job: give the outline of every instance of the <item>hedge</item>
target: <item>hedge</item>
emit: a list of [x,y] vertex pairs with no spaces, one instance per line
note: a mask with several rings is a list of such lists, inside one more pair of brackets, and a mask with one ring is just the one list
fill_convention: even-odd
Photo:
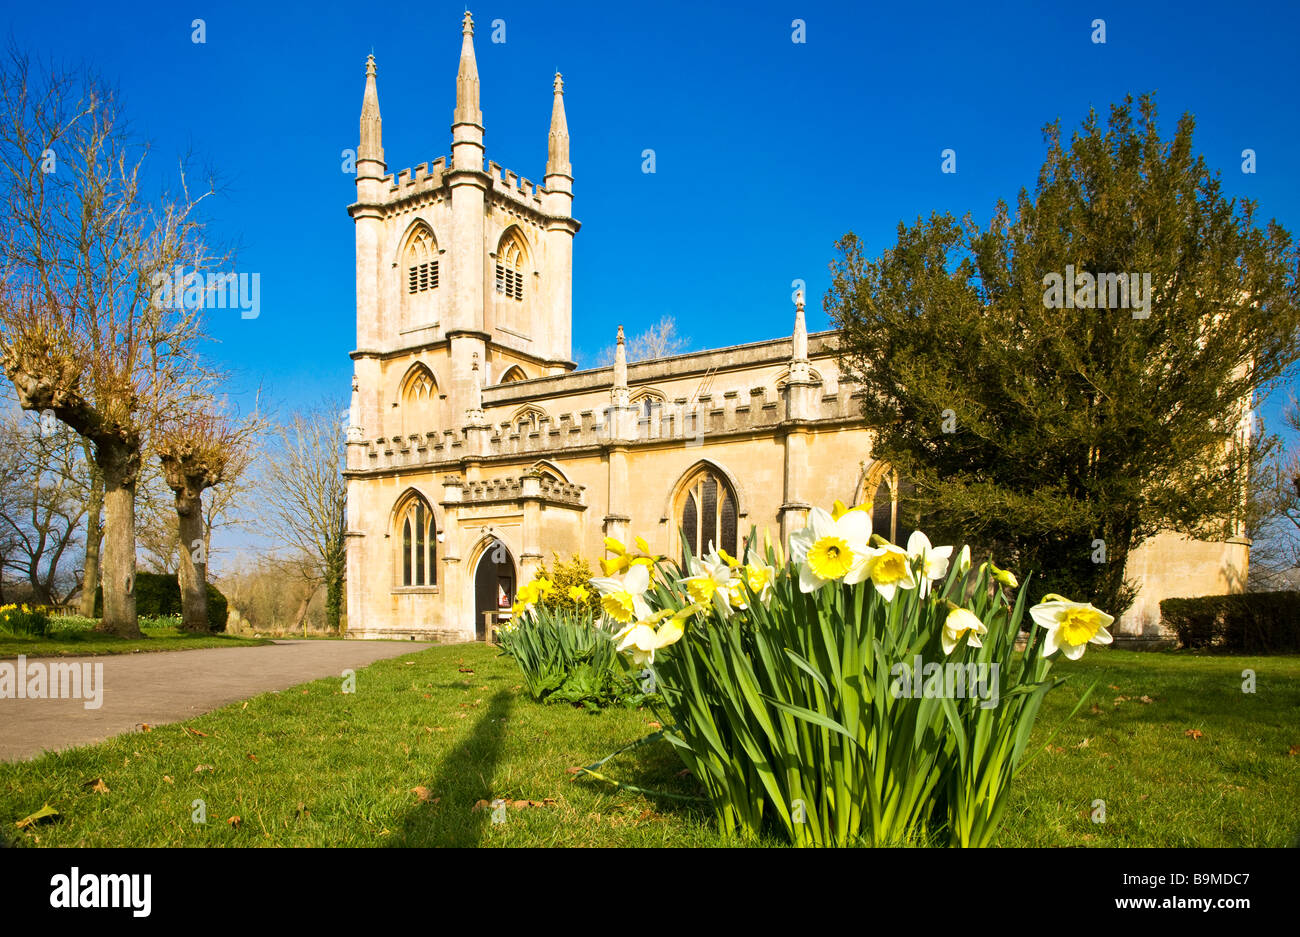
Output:
[[1300,592],[1284,591],[1167,599],[1160,602],[1162,622],[1176,633],[1183,648],[1214,648],[1245,653],[1277,653],[1300,652]]
[[[135,593],[137,614],[141,616],[180,616],[182,608],[179,584],[176,575],[137,572],[135,580]],[[225,632],[228,615],[228,600],[210,581],[207,585],[207,605],[209,625],[213,632]],[[96,593],[94,617],[102,617],[102,587]]]

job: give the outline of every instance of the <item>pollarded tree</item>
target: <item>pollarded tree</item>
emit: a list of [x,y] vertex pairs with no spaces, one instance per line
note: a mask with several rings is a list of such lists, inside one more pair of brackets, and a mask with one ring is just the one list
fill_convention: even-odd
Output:
[[898,242],[872,261],[853,234],[842,239],[825,307],[843,331],[845,370],[865,387],[863,413],[878,433],[874,452],[912,480],[929,524],[997,550],[1000,558],[1040,572],[1036,589],[1090,599],[1118,615],[1133,599],[1123,568],[1132,550],[1161,529],[1219,539],[1239,530],[1250,465],[1271,442],[1251,430],[1249,407],[1286,377],[1300,353],[1300,262],[1290,234],[1274,221],[1259,226],[1254,202],[1224,197],[1218,175],[1192,150],[1192,116],[1183,116],[1172,139],[1161,139],[1151,97],[1113,107],[1107,126],[1093,112],[1067,144],[1057,123],[1046,128],[1048,153],[1033,194],[1021,190],[1014,217],[1002,202],[986,228],[942,214],[899,227]]
[[141,175],[146,149],[131,138],[114,95],[93,77],[56,73],[38,74],[25,56],[12,51],[0,72],[0,188],[6,214],[0,233],[4,281],[0,299],[0,366],[14,384],[22,408],[50,412],[89,442],[103,483],[105,520],[102,557],[103,631],[124,636],[139,636],[133,589],[135,569],[134,497],[145,437],[169,388],[184,385],[193,365],[202,303],[157,302],[163,275],[181,265],[201,271],[214,264],[204,245],[195,206],[206,196],[192,197],[182,178],[180,192],[151,201],[143,193]]
[[207,613],[207,546],[202,499],[204,491],[223,482],[228,468],[252,427],[234,425],[226,416],[210,408],[202,408],[159,428],[155,443],[166,483],[174,493],[180,543],[178,577],[182,603],[182,627],[189,632],[204,633],[211,631]]

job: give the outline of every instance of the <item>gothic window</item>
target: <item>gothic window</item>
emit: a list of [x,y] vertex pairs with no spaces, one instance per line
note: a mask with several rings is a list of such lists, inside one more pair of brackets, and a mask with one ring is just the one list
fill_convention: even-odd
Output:
[[705,470],[695,476],[684,490],[678,505],[678,522],[690,554],[697,558],[709,552],[711,547],[721,549],[733,556],[737,556],[737,510],[735,496],[724,479],[713,471]]
[[431,586],[436,584],[436,531],[432,510],[421,496],[413,495],[399,516],[401,585],[405,587]]
[[438,429],[437,415],[439,396],[436,380],[427,367],[422,364],[417,364],[409,370],[402,383],[399,396],[400,406],[400,418],[403,435],[422,434]]
[[501,378],[501,383],[505,383],[519,381],[527,379],[525,372],[517,365],[511,367],[505,372]]
[[495,266],[495,288],[497,293],[508,299],[522,302],[524,298],[524,272],[526,253],[526,247],[523,237],[516,228],[511,228],[504,235],[498,247]]
[[894,472],[887,472],[880,478],[873,491],[869,487],[872,519],[872,531],[898,545],[905,546],[909,537],[920,525],[920,506],[916,498],[915,485],[906,478],[898,478]]
[[431,234],[428,229],[421,226],[409,240],[405,254],[403,267],[406,275],[406,288],[408,294],[418,294],[437,288],[439,284],[439,271],[435,245]]

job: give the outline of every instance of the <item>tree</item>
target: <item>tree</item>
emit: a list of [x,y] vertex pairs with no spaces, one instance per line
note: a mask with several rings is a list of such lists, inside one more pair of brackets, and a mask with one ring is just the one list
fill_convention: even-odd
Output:
[[102,568],[104,607],[100,630],[122,636],[140,636],[134,602],[135,544],[134,498],[144,442],[160,400],[190,372],[200,325],[201,291],[197,302],[160,301],[158,288],[165,274],[184,264],[200,272],[215,263],[205,247],[195,207],[209,194],[191,197],[182,172],[179,191],[152,202],[143,195],[141,175],[147,149],[130,136],[116,98],[98,79],[55,72],[37,76],[28,59],[14,50],[0,75],[0,154],[7,218],[0,232],[4,279],[0,302],[0,366],[13,382],[23,409],[49,412],[88,441],[103,481],[105,517]]
[[345,463],[345,430],[337,415],[346,408],[337,404],[325,404],[293,415],[287,424],[279,426],[267,466],[266,494],[278,539],[294,551],[303,578],[314,586],[325,585],[327,623],[332,629],[340,630],[345,570],[346,489],[342,473]]
[[1284,379],[1299,355],[1300,265],[1290,234],[1274,221],[1258,227],[1255,203],[1225,198],[1218,178],[1192,150],[1193,118],[1185,114],[1169,142],[1158,135],[1154,100],[1149,96],[1113,106],[1107,127],[1092,113],[1066,146],[1057,121],[1045,129],[1048,152],[1033,195],[1021,190],[1014,218],[1000,202],[987,228],[944,214],[899,227],[897,243],[872,261],[852,233],[841,240],[825,307],[843,331],[844,369],[864,387],[863,414],[878,434],[873,451],[912,481],[927,524],[954,538],[975,539],[1025,571],[1039,571],[1034,591],[1084,597],[1118,615],[1132,602],[1132,587],[1123,574],[1130,551],[1161,529],[1214,539],[1238,531],[1248,472],[1272,442],[1249,432],[1249,407]]
[[[677,332],[675,320],[671,315],[665,315],[654,325],[645,331],[627,341],[626,346],[627,361],[632,362],[667,357],[685,352],[689,346],[689,339],[680,336]],[[613,363],[615,355],[615,346],[608,346],[598,355],[597,366],[607,366]]]
[[258,423],[254,420],[238,424],[213,406],[197,408],[163,426],[157,434],[157,450],[165,481],[174,494],[179,546],[178,580],[181,596],[183,630],[206,634],[211,630],[207,614],[207,569],[209,544],[202,501],[203,492],[224,482],[247,437],[257,431]]
[[76,576],[68,573],[65,562],[76,554],[80,521],[85,511],[87,477],[80,438],[61,424],[19,411],[7,414],[0,423],[0,446],[7,450],[2,466],[5,495],[0,500],[0,538],[8,543],[2,569],[17,573],[36,604],[58,604],[79,587]]
[[1252,509],[1248,521],[1248,534],[1253,541],[1249,580],[1252,589],[1268,590],[1300,587],[1300,401],[1293,395],[1284,411],[1283,422],[1292,434],[1292,446],[1259,466],[1253,474]]

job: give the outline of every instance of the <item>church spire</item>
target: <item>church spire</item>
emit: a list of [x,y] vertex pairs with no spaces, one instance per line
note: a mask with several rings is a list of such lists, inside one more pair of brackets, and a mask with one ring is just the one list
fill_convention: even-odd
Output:
[[474,24],[471,13],[467,10],[464,15],[462,25],[463,41],[457,79],[457,93],[453,124],[468,123],[482,126],[482,116],[480,108],[480,88],[473,43]]
[[372,160],[382,164],[384,160],[382,142],[382,124],[378,99],[376,77],[377,71],[373,53],[366,58],[366,80],[360,119],[360,133],[357,160]]
[[792,339],[792,351],[790,369],[790,380],[796,382],[806,382],[811,380],[811,368],[808,355],[808,336],[804,308],[804,295],[802,290],[798,290],[795,295],[795,321]]
[[548,142],[548,157],[546,171],[547,176],[558,175],[573,176],[569,158],[569,136],[563,98],[564,93],[562,75],[557,71],[555,75],[553,87],[553,105]]
[[627,406],[630,395],[628,383],[626,349],[623,325],[619,324],[617,331],[615,357],[613,369],[613,383],[611,389],[611,401],[616,406]]

